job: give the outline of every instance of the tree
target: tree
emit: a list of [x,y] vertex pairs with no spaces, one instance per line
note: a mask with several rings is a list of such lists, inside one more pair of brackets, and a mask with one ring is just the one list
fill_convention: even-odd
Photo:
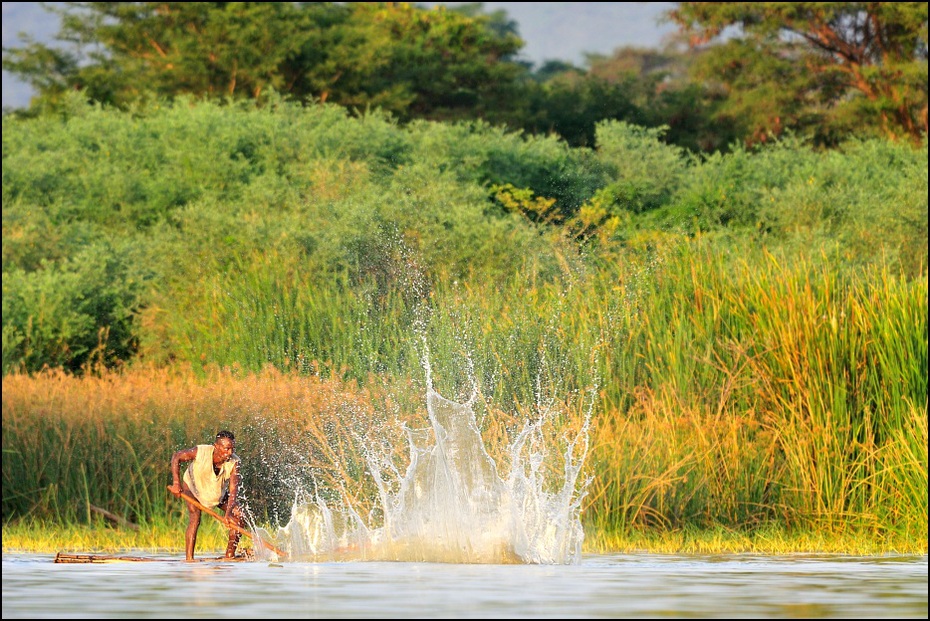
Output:
[[204,96],[258,97],[270,87],[288,93],[301,78],[302,66],[313,58],[309,53],[321,39],[321,32],[347,11],[330,3],[313,3],[309,8],[293,3],[247,3],[74,2],[45,8],[61,15],[61,29],[56,39],[66,47],[52,47],[30,41],[24,48],[4,49],[3,68],[31,83],[38,91],[38,103],[54,103],[65,90],[81,90],[91,100],[118,105],[153,97],[172,97],[183,93]]
[[586,54],[587,71],[561,61],[548,61],[530,75],[537,82],[526,85],[522,103],[525,108],[522,128],[534,133],[557,133],[573,146],[594,146],[596,125],[605,120],[622,121],[646,127],[663,128],[662,140],[685,148],[693,152],[710,152],[726,149],[736,137],[731,124],[717,120],[715,114],[720,98],[687,79],[687,68],[694,55],[686,46],[670,45],[663,49],[619,47],[610,55]]
[[500,26],[499,17],[475,16],[438,7],[429,11],[407,3],[350,3],[350,14],[340,28],[333,30],[333,38],[324,63],[308,67],[307,81],[321,98],[352,107],[380,107],[390,111],[403,120],[414,118],[445,120],[484,118],[507,105],[507,101],[513,96],[518,77],[527,71],[526,67],[512,60],[524,43],[511,30]]
[[74,2],[47,8],[62,15],[57,48],[30,41],[22,48],[4,49],[3,68],[30,83],[38,91],[36,105],[57,103],[64,91],[81,90],[91,100],[122,106],[159,97],[171,98],[182,94],[208,97],[258,98],[270,89],[300,100],[313,98],[358,108],[381,107],[402,118],[470,118],[504,104],[518,75],[528,70],[511,59],[524,44],[501,14],[475,15],[477,8],[465,12],[422,8],[408,3],[250,2]]
[[[682,2],[666,15],[691,37],[692,46],[704,49],[693,75],[723,89],[726,100],[719,113],[740,127],[757,142],[790,129],[812,135],[822,144],[834,143],[850,133],[880,133],[895,139],[908,138],[918,143],[927,132],[928,76],[927,53],[928,3],[898,2],[843,3],[835,2],[746,2],[712,3]],[[724,42],[704,47],[721,38]]]
[[[528,82],[523,88],[521,119],[523,129],[533,134],[556,134],[572,146],[594,147],[596,123],[606,119],[627,120],[633,122],[643,122],[642,110],[634,103],[632,95],[637,85],[633,78],[627,76],[621,81],[613,82],[572,69],[556,74],[542,82]],[[542,68],[549,69],[550,65]]]
[[662,134],[663,141],[695,151],[711,152],[727,149],[735,138],[731,123],[718,121],[716,111],[719,104],[718,93],[690,80],[687,71],[698,54],[673,40],[661,49],[629,47],[619,47],[610,55],[588,55],[589,77],[602,79],[623,88],[639,111],[638,115],[624,117],[604,117],[633,122],[643,126],[667,128]]

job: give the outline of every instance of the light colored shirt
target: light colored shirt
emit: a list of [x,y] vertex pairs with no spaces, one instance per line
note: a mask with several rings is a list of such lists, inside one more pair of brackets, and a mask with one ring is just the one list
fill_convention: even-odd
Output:
[[227,461],[220,465],[219,474],[214,473],[213,461],[214,445],[208,445],[198,445],[196,457],[190,464],[184,475],[183,479],[199,502],[208,508],[217,507],[228,490],[229,482],[236,464],[240,461],[234,453]]

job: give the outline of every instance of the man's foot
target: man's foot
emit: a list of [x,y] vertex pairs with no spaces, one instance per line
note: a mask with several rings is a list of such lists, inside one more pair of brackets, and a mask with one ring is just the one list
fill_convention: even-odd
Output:
[[226,560],[254,560],[254,556],[251,550],[247,549],[247,550],[237,552],[236,554],[225,554],[223,558]]

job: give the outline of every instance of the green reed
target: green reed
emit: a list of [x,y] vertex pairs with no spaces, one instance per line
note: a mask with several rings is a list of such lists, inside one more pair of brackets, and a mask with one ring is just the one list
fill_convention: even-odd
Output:
[[[642,407],[621,408],[611,425],[624,431],[607,437],[639,438],[639,445],[605,453],[617,455],[609,482],[602,482],[603,512],[618,529],[638,522],[677,526],[689,523],[751,524],[770,519],[838,528],[860,525],[880,531],[924,528],[927,520],[927,498],[903,495],[901,489],[926,489],[927,453],[921,454],[917,420],[926,417],[927,322],[927,277],[907,281],[879,269],[851,275],[816,260],[787,262],[765,255],[758,260],[722,261],[718,253],[691,252],[670,259],[678,266],[655,278],[664,288],[651,290],[640,322],[624,325],[633,332],[625,350],[612,349],[618,357],[639,356],[647,370],[644,380],[620,388],[641,397]],[[721,428],[742,420],[731,432],[745,436],[729,447]],[[900,440],[903,428],[918,439],[906,450]],[[890,485],[884,472],[909,473]],[[880,519],[877,514],[891,512],[896,519]],[[740,507],[727,511],[735,499]],[[725,497],[740,489],[736,499]]]
[[[575,427],[587,404],[595,409],[587,469],[593,480],[584,507],[585,524],[607,539],[630,536],[642,529],[720,528],[753,531],[775,524],[788,529],[822,529],[843,536],[856,532],[927,547],[927,277],[904,278],[877,266],[853,272],[816,255],[788,259],[762,251],[733,256],[724,248],[702,241],[658,244],[638,255],[620,254],[593,269],[566,269],[560,277],[539,279],[531,268],[505,279],[460,281],[436,275],[423,282],[358,277],[318,278],[281,254],[242,263],[234,276],[214,277],[172,319],[169,335],[192,360],[188,371],[139,371],[77,379],[54,375],[3,378],[3,515],[85,521],[88,502],[129,517],[180,516],[179,504],[163,492],[172,451],[211,439],[219,425],[242,430],[250,471],[249,489],[260,517],[285,519],[291,476],[343,485],[359,499],[374,499],[359,445],[365,432],[395,416],[422,420],[425,358],[431,363],[433,385],[446,396],[461,397],[478,388],[482,429],[502,446],[519,419],[561,402],[560,426]],[[385,433],[403,459],[403,435]]]
[[[853,275],[816,258],[784,260],[766,253],[736,258],[711,245],[667,245],[643,257],[620,256],[607,268],[553,280],[534,279],[530,269],[501,284],[430,282],[429,300],[411,299],[397,288],[322,287],[308,278],[297,286],[247,281],[247,290],[263,305],[243,324],[235,295],[220,310],[231,335],[254,334],[262,344],[278,338],[274,351],[265,350],[265,360],[287,368],[294,351],[303,351],[361,376],[363,371],[408,377],[420,375],[416,319],[428,317],[426,338],[440,389],[467,393],[469,379],[477,379],[490,400],[504,409],[534,405],[540,384],[553,394],[569,394],[595,385],[601,392],[601,423],[651,415],[647,438],[661,445],[630,447],[636,469],[632,476],[602,477],[633,497],[621,503],[607,502],[602,512],[619,524],[642,521],[670,526],[691,522],[742,524],[770,519],[838,521],[865,519],[891,492],[874,489],[878,447],[887,453],[888,431],[901,428],[907,407],[919,407],[926,392],[926,278],[909,281],[877,268]],[[611,442],[605,463],[618,462],[618,442]],[[630,480],[643,482],[639,491],[630,491]],[[920,504],[909,512],[920,517]]]

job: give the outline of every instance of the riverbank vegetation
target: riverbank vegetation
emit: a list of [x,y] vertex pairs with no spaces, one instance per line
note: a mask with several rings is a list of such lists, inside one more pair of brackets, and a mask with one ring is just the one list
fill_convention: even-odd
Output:
[[[830,554],[861,556],[926,554],[928,550],[910,539],[893,536],[876,539],[870,531],[827,532],[822,530],[788,531],[778,525],[746,531],[718,528],[714,529],[690,528],[675,531],[652,529],[630,531],[610,537],[605,537],[596,532],[588,535],[583,545],[583,554],[731,554],[810,555]],[[158,520],[144,524],[138,530],[116,527],[103,519],[87,524],[73,523],[66,525],[56,522],[29,520],[17,520],[6,525],[3,530],[3,553],[54,555],[59,552],[84,553],[112,553],[183,554],[183,533],[186,517],[162,521]],[[198,536],[197,557],[224,554],[227,534],[216,521],[204,521]],[[244,538],[239,547],[239,554],[248,554],[254,547],[254,543]]]
[[[427,428],[426,389],[463,402],[473,394],[479,430],[503,477],[511,466],[510,443],[525,421],[546,417],[546,444],[554,453],[590,419],[581,515],[589,551],[927,552],[927,301],[928,142],[848,135],[828,149],[791,132],[701,155],[666,140],[668,130],[614,119],[596,122],[592,146],[572,145],[557,135],[526,134],[480,120],[404,120],[378,110],[355,114],[338,104],[292,102],[272,92],[255,99],[160,98],[125,108],[88,103],[81,94],[58,93],[48,111],[3,117],[2,509],[4,550],[181,548],[184,506],[166,491],[171,453],[210,440],[221,427],[236,432],[250,517],[261,526],[285,524],[296,493],[344,496],[376,522],[377,487],[368,471],[365,451],[381,446],[401,473],[408,458],[405,428]],[[138,531],[104,519],[98,508],[136,524]],[[552,483],[565,474],[558,460],[550,460]]]

